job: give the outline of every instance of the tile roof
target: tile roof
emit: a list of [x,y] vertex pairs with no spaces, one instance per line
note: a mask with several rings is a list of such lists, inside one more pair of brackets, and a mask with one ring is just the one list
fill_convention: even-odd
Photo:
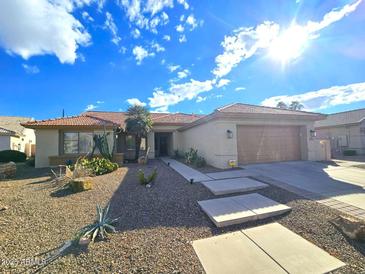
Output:
[[256,114],[279,114],[300,115],[312,115],[316,116],[321,114],[318,113],[309,112],[303,111],[299,111],[283,109],[271,107],[261,106],[252,105],[239,103],[235,103],[217,109],[216,111],[218,112],[225,113],[235,113]]
[[36,121],[32,121],[22,124],[25,126],[31,128],[36,127],[34,128],[41,127],[56,127],[79,126],[91,127],[114,126],[118,126],[118,124],[114,123],[111,121],[104,120],[97,117],[93,117],[85,115],[80,115],[82,116],[76,116],[60,118],[44,120]]
[[16,136],[17,134],[16,132],[0,127],[0,136]]
[[[27,127],[33,128],[34,127],[43,127],[84,126],[116,126],[125,127],[125,121],[127,117],[125,112],[89,111],[85,112],[78,116],[69,117],[29,122],[24,124]],[[201,115],[187,114],[177,113],[173,114],[167,113],[151,113],[152,121],[153,119],[154,124],[171,125],[182,125],[193,122],[201,117]]]
[[315,122],[315,127],[327,127],[343,125],[360,123],[361,122],[365,120],[365,108],[361,109],[360,109],[349,111],[332,114],[327,115],[327,119]]
[[24,128],[21,124],[32,120],[32,118],[25,117],[9,116],[0,116],[0,127],[7,130],[14,132],[19,135],[23,135]]

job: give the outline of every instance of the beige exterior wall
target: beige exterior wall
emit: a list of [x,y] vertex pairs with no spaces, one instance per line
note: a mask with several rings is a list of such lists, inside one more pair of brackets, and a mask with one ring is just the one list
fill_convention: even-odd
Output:
[[0,136],[0,151],[5,150],[9,150],[10,148],[10,138],[12,137],[8,136]]
[[59,151],[59,130],[55,129],[56,130],[52,130],[40,129],[35,132],[36,136],[37,146],[35,160],[35,166],[36,168],[47,167],[49,166],[49,156],[54,156],[58,155]]
[[342,151],[347,149],[356,150],[358,154],[365,154],[365,135],[361,128],[365,128],[365,122],[360,123],[362,124],[348,126],[344,126],[332,127],[317,129],[317,137],[323,138],[330,139],[332,143],[333,149],[333,153],[342,153]]
[[[301,156],[302,160],[314,160],[315,154],[309,152],[315,150],[315,146],[310,139],[310,130],[314,128],[312,122],[290,120],[279,120],[275,119],[271,120],[253,119],[239,119],[235,120],[231,119],[220,119],[218,120],[213,120],[181,132],[180,144],[184,152],[188,151],[191,147],[198,150],[198,154],[204,157],[208,164],[220,168],[228,168],[228,161],[231,160],[238,162],[237,145],[237,125],[286,125],[301,126]],[[227,136],[227,129],[233,132],[233,138],[229,139]]]

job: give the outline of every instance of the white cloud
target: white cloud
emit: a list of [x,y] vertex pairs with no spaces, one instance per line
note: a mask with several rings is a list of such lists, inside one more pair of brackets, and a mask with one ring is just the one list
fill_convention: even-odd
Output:
[[146,103],[142,102],[137,98],[131,98],[126,100],[128,104],[132,105],[145,106],[146,106]]
[[184,69],[184,70],[178,72],[177,75],[179,79],[181,79],[185,78],[190,75],[190,71],[188,69]]
[[225,86],[229,84],[230,82],[230,80],[228,79],[220,79],[216,85],[217,88],[220,88]]
[[26,72],[26,73],[31,74],[36,74],[40,72],[39,68],[36,66],[31,66],[26,64],[22,64],[22,66]]
[[99,107],[99,106],[92,104],[90,104],[86,106],[85,111],[90,111],[95,109]]
[[265,22],[254,28],[244,28],[237,30],[233,36],[226,36],[221,44],[224,49],[223,54],[217,56],[215,60],[216,62],[216,68],[212,71],[215,76],[220,77],[227,75],[229,72],[243,60],[248,58],[255,54],[258,49],[263,48],[267,48],[270,44],[274,37],[278,36],[279,30],[279,25],[272,22]]
[[161,45],[156,42],[153,42],[151,46],[152,48],[156,50],[156,52],[161,52],[165,51],[165,48],[161,46]]
[[208,98],[207,97],[197,96],[196,103],[199,103],[204,101]]
[[164,35],[163,38],[164,40],[169,41],[171,40],[171,36],[169,35]]
[[182,101],[187,100],[191,100],[197,97],[200,93],[212,90],[213,88],[213,83],[211,80],[201,81],[197,81],[191,78],[190,82],[179,84],[172,83],[167,93],[159,89],[155,90],[153,93],[153,97],[148,98],[150,107],[155,108],[159,108],[163,107],[166,111],[169,106],[174,105]]
[[155,55],[156,54],[152,53],[149,52],[141,46],[135,46],[132,52],[135,57],[136,60],[138,65],[140,65],[142,62],[142,60],[148,57],[151,57]]
[[136,28],[132,30],[131,35],[134,36],[132,37],[136,39],[140,37],[141,35],[140,31]]
[[106,102],[99,100],[95,103],[100,104],[104,104]]
[[293,101],[298,101],[303,104],[306,110],[318,110],[323,109],[334,106],[345,104],[350,104],[356,102],[365,101],[365,82],[341,86],[335,86],[328,88],[317,90],[295,95],[288,95],[276,96],[265,99],[261,104],[267,106],[276,106],[278,102],[282,101],[288,104]]
[[236,86],[235,91],[242,91],[247,89],[244,87],[237,87]]
[[[251,57],[261,49],[267,49],[271,47],[272,50],[281,52],[290,51],[293,59],[297,58],[302,52],[302,43],[309,39],[314,39],[319,36],[318,31],[341,19],[355,10],[362,0],[360,0],[350,5],[346,5],[340,9],[333,10],[324,15],[323,19],[319,22],[309,21],[305,24],[301,25],[294,24],[286,30],[280,32],[280,26],[273,22],[265,22],[255,27],[241,28],[235,31],[234,35],[226,36],[224,40],[221,44],[224,50],[224,52],[216,57],[216,66],[212,72],[217,77],[222,77],[228,74],[236,66],[242,61]],[[294,34],[298,41],[294,43],[287,43],[292,40]]]
[[179,41],[181,43],[187,42],[187,39],[185,34],[181,35],[180,34]]
[[176,31],[181,33],[184,32],[184,26],[180,24],[175,27]]
[[189,5],[186,0],[177,0],[179,4],[183,5],[186,10],[189,9]]
[[89,45],[91,37],[89,33],[85,30],[83,26],[71,13],[75,5],[77,7],[90,3],[90,1],[78,1],[77,3],[66,1],[59,2],[43,0],[29,1],[2,0],[0,3],[0,46],[4,48],[9,54],[16,54],[25,59],[38,55],[52,54],[56,56],[61,63],[68,63],[73,64],[77,57],[77,50],[79,46],[85,46]]
[[167,66],[167,67],[170,72],[174,72],[176,70],[180,68],[180,65],[175,65],[171,64]]
[[83,19],[86,21],[93,22],[94,20],[89,14],[88,12],[84,11],[83,10],[82,15]]
[[193,14],[192,14],[188,16],[186,20],[186,23],[191,26],[191,30],[195,29],[196,28],[198,24],[197,25],[197,20],[195,18]]
[[173,6],[173,0],[147,0],[146,6],[145,7],[145,11],[151,13],[152,15],[152,16],[156,14],[165,8],[172,8]]
[[114,22],[114,20],[112,16],[109,12],[106,12],[106,20],[104,24],[104,28],[108,29],[111,33],[112,34],[112,38],[111,40],[114,44],[118,45],[121,40],[121,39],[118,35],[118,29]]

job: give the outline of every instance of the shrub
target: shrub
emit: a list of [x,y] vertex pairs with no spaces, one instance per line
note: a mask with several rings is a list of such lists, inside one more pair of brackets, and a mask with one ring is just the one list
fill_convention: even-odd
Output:
[[26,160],[26,154],[22,152],[14,150],[3,150],[5,151],[0,151],[0,162],[11,162],[9,161],[16,162],[25,162]]
[[30,157],[30,158],[26,160],[26,164],[29,166],[34,167],[35,165],[35,158],[34,157]]
[[205,161],[204,157],[198,155],[198,150],[191,148],[190,151],[186,152],[185,155],[185,162],[190,165],[192,165],[196,167],[202,167],[206,165],[206,161]]
[[89,169],[96,175],[101,175],[112,172],[113,171],[119,168],[117,163],[113,163],[109,160],[105,158],[96,157],[89,159],[85,158],[81,160],[81,166],[86,167],[84,168]]
[[154,168],[153,172],[148,176],[145,175],[144,171],[140,169],[138,172],[138,177],[140,184],[145,185],[147,185],[151,183],[152,182],[154,182],[157,177],[157,168]]
[[177,159],[183,158],[183,157],[180,152],[179,150],[174,150],[174,158]]
[[356,150],[344,150],[343,153],[344,156],[353,156],[357,155],[357,154]]
[[108,235],[108,233],[115,233],[116,231],[114,226],[117,222],[119,218],[113,219],[112,219],[108,216],[109,214],[110,203],[108,203],[104,209],[99,205],[96,206],[97,212],[96,220],[95,220],[93,224],[88,225],[79,230],[74,239],[74,240],[79,241],[83,238],[87,238],[88,239],[92,242],[97,238],[105,239]]

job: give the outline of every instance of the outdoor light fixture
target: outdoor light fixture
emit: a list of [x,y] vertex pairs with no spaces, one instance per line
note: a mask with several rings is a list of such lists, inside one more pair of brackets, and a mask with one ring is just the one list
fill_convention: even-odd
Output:
[[226,132],[227,133],[227,137],[228,139],[232,139],[233,137],[233,132],[232,131],[228,129]]
[[315,136],[316,138],[316,131],[314,130],[310,130],[310,137],[314,138]]

